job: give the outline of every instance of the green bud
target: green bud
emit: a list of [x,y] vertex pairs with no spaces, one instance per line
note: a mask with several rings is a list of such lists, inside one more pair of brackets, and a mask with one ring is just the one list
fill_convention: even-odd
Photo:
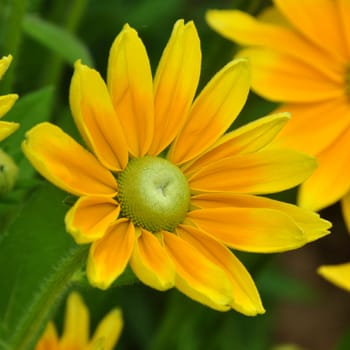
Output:
[[18,168],[17,166],[11,157],[5,153],[1,148],[0,151],[0,195],[10,192],[13,188],[17,179],[18,173]]

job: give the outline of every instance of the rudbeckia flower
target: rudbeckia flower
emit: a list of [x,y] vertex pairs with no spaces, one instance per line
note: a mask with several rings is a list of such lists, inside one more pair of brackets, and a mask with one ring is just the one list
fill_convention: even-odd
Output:
[[193,22],[179,20],[175,25],[161,58],[153,81],[146,50],[136,31],[126,24],[110,49],[106,85],[98,72],[77,61],[70,88],[70,105],[75,122],[89,150],[82,147],[58,127],[48,123],[40,124],[29,131],[23,145],[24,152],[33,165],[43,176],[62,189],[79,197],[66,216],[66,228],[79,244],[91,243],[87,265],[87,276],[91,284],[103,289],[109,287],[125,269],[129,263],[136,276],[145,284],[159,290],[165,290],[174,286],[191,298],[215,309],[224,311],[233,308],[247,315],[255,315],[264,311],[257,289],[249,273],[229,248],[252,252],[272,253],[297,248],[328,233],[330,225],[313,212],[256,195],[280,191],[298,185],[315,169],[315,158],[287,149],[265,149],[289,118],[287,113],[268,116],[229,133],[223,134],[236,118],[245,103],[250,85],[249,68],[246,59],[238,59],[229,63],[215,75],[193,101],[199,79],[201,59],[200,42]]
[[[350,110],[350,2],[346,0],[319,0],[316,7],[314,1],[274,0],[274,6],[269,8],[257,19],[245,13],[234,10],[212,10],[207,13],[207,20],[211,27],[224,36],[246,47],[238,53],[237,57],[248,57],[252,66],[252,87],[256,93],[267,99],[282,103],[275,112],[288,111],[292,114],[291,120],[272,143],[278,147],[291,147],[315,156],[318,162],[317,170],[299,187],[298,204],[302,207],[318,211],[340,200],[344,219],[350,231]],[[324,267],[319,270],[324,277],[333,281],[343,280],[349,290],[350,277],[343,279],[350,275],[350,263],[336,267]]]
[[[18,98],[18,94],[8,94],[6,95],[0,96],[0,118],[2,118],[12,107]],[[0,142],[14,132],[19,126],[19,124],[14,122],[10,122],[0,121]],[[0,62],[0,80],[3,76],[7,70],[12,60],[12,55],[1,57]]]
[[90,324],[89,311],[78,293],[72,291],[67,300],[62,338],[58,337],[54,323],[50,320],[43,334],[36,345],[35,350],[93,350],[97,349],[112,350],[119,339],[123,323],[120,309],[114,309],[107,314],[98,325],[92,337],[90,339]]

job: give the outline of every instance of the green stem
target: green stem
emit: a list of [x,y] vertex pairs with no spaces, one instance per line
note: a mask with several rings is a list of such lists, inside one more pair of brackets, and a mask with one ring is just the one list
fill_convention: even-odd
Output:
[[[75,32],[79,24],[85,10],[87,2],[87,0],[76,0],[68,3],[71,5],[67,12],[67,16],[64,21],[63,25],[66,30],[71,33]],[[43,85],[50,84],[58,86],[63,68],[63,60],[55,54],[52,54],[47,63],[46,68],[43,73]],[[57,14],[54,15],[57,16]]]
[[27,7],[27,0],[14,0],[9,2],[10,6],[9,15],[6,22],[5,28],[3,50],[4,55],[12,54],[14,58],[13,66],[9,70],[5,75],[1,83],[1,92],[7,92],[12,91],[13,86],[14,82],[14,73],[15,71],[14,66],[16,66],[16,60],[19,55],[19,50],[22,34],[21,24]]
[[61,260],[60,264],[56,268],[50,278],[44,282],[38,293],[33,300],[31,305],[14,332],[12,337],[8,342],[8,350],[28,350],[32,348],[37,338],[51,315],[54,307],[60,299],[71,283],[74,279],[75,275],[81,270],[86,260],[88,248],[85,246],[74,249],[68,256]]

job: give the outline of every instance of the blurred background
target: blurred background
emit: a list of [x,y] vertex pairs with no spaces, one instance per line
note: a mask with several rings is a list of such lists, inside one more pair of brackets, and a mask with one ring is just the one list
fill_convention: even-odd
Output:
[[[63,218],[67,209],[66,194],[54,188],[36,175],[22,155],[20,145],[26,130],[40,121],[49,120],[61,126],[67,132],[79,139],[71,118],[68,103],[69,86],[75,60],[81,58],[84,63],[94,67],[105,77],[109,49],[115,37],[126,22],[136,29],[145,44],[154,71],[176,19],[194,20],[201,39],[203,58],[200,88],[225,64],[233,57],[237,47],[211,30],[205,21],[205,11],[212,8],[238,8],[254,15],[272,3],[261,0],[212,1],[206,0],[66,0],[0,0],[0,56],[12,54],[14,58],[11,67],[0,83],[0,94],[19,93],[20,99],[5,119],[21,122],[21,128],[0,146],[15,159],[20,168],[18,183],[11,193],[3,194],[0,200],[0,258],[2,289],[0,293],[0,335],[12,332],[11,328],[25,311],[40,284],[62,252],[74,247],[74,242],[64,231]],[[254,278],[267,311],[265,315],[249,318],[232,311],[224,313],[216,312],[192,301],[176,291],[158,292],[138,283],[127,284],[104,291],[94,289],[83,283],[73,287],[80,291],[91,311],[92,329],[113,306],[122,307],[125,323],[121,338],[116,349],[141,350],[262,350],[269,349],[350,350],[350,295],[328,283],[315,274],[318,265],[340,263],[350,260],[350,241],[340,214],[338,204],[321,213],[323,217],[333,222],[334,227],[330,236],[296,251],[281,254],[263,255],[237,253]],[[241,115],[231,128],[235,128],[270,112],[276,106],[251,93]],[[64,297],[52,315],[60,329],[63,319]],[[275,196],[282,201],[295,202],[295,189]],[[284,344],[293,344],[297,347],[279,347]]]

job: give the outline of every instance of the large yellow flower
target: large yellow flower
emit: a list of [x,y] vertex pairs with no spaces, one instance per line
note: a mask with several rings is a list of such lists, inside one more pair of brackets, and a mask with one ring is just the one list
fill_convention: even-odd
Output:
[[112,350],[119,339],[123,323],[120,309],[114,309],[107,314],[99,324],[91,339],[90,336],[90,322],[89,311],[78,293],[72,291],[67,300],[62,337],[59,339],[54,323],[50,320],[43,334],[36,345],[35,350],[95,350],[99,349],[108,350]]
[[28,158],[39,172],[57,186],[79,197],[66,216],[66,227],[78,243],[91,243],[86,275],[92,285],[106,289],[124,270],[129,262],[133,271],[142,282],[159,290],[165,290],[174,286],[190,297],[215,309],[224,311],[233,308],[249,316],[264,312],[258,292],[249,273],[228,248],[252,252],[279,252],[299,247],[328,233],[330,225],[313,212],[256,195],[280,191],[296,185],[306,178],[315,168],[315,159],[300,153],[285,149],[266,150],[265,148],[289,119],[286,113],[269,116],[224,135],[225,131],[237,117],[246,100],[250,84],[249,68],[246,59],[233,60],[217,73],[192,103],[199,79],[201,59],[200,43],[194,24],[179,20],[175,25],[169,41],[163,53],[153,81],[146,51],[135,30],[126,25],[114,41],[110,52],[106,85],[97,71],[77,62],[70,89],[70,105],[75,122],[90,151],[86,150],[56,126],[48,123],[40,124],[28,132],[23,149]]
[[257,19],[245,13],[234,10],[212,10],[207,13],[208,23],[217,31],[226,37],[248,47],[239,52],[239,56],[248,57],[252,67],[252,89],[267,99],[284,103],[277,111],[289,111],[292,115],[291,120],[275,140],[277,144],[297,149],[317,157],[319,167],[300,187],[298,202],[301,206],[314,210],[319,210],[341,199],[346,219],[350,227],[350,99],[350,2],[346,0],[319,0],[315,6],[315,1],[274,0],[274,7],[268,9]]
[[[350,50],[350,0],[318,0],[316,6],[315,1],[274,0],[274,6],[268,9],[257,19],[243,12],[232,10],[212,10],[207,13],[208,23],[217,31],[226,37],[248,47],[239,52],[238,56],[248,57],[252,65],[252,87],[259,94],[267,99],[283,103],[275,112],[286,110],[292,113],[292,119],[274,141],[274,145],[291,147],[316,156],[319,168],[299,187],[298,204],[302,207],[314,210],[319,210],[340,200],[345,221],[350,230]],[[350,263],[337,266],[321,267],[319,271],[325,278],[350,290]]]
[[[6,95],[0,96],[0,118],[2,118],[12,107],[18,98],[18,94],[8,94]],[[0,121],[0,141],[1,141],[14,132],[19,127],[19,123],[11,122]],[[12,55],[1,57],[0,62],[0,80],[4,74],[7,70],[12,60]]]

